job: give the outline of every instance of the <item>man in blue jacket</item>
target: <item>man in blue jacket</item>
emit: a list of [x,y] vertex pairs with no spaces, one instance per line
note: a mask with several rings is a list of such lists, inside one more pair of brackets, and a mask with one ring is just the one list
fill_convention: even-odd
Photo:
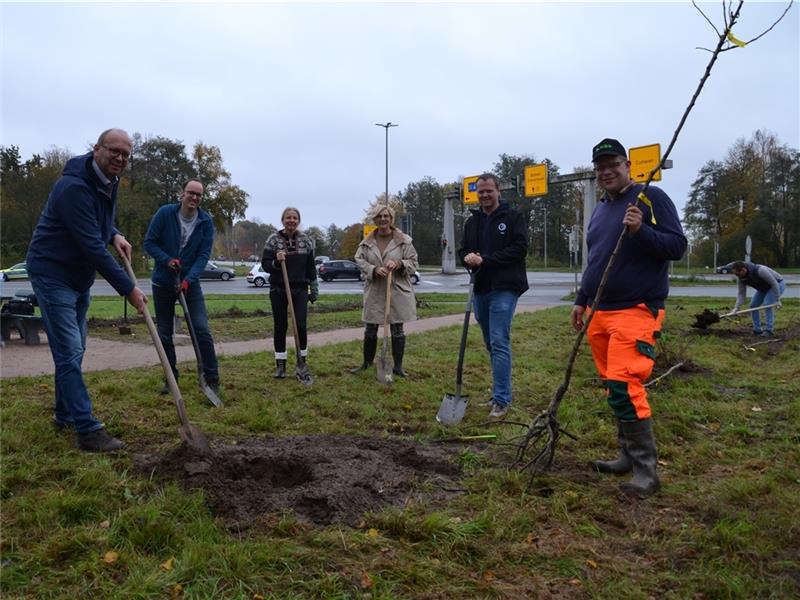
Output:
[[656,473],[657,455],[647,394],[643,384],[652,371],[655,358],[655,341],[659,335],[665,312],[665,300],[668,294],[668,265],[670,260],[679,260],[688,246],[675,207],[667,194],[653,185],[642,195],[643,186],[632,181],[625,148],[615,139],[606,138],[594,146],[592,156],[597,182],[606,192],[595,207],[587,229],[587,263],[571,314],[571,323],[576,331],[580,331],[597,292],[604,271],[624,226],[626,234],[586,334],[598,373],[606,390],[607,400],[616,417],[620,454],[615,460],[593,462],[594,468],[603,473],[624,474],[633,472],[633,479],[621,485],[623,493],[644,498],[656,492],[660,484]]
[[[173,338],[175,305],[179,288],[184,292],[191,320],[195,330],[207,384],[217,392],[219,388],[218,364],[213,340],[209,327],[203,292],[199,282],[199,276],[208,262],[213,244],[214,230],[211,218],[207,212],[199,208],[204,192],[204,185],[197,179],[190,179],[184,184],[179,203],[161,206],[150,221],[143,247],[156,262],[152,275],[152,292],[155,306],[157,329],[170,365],[177,380],[178,376]],[[169,388],[165,385],[161,394],[169,394]]]
[[510,338],[511,324],[518,299],[528,288],[525,261],[527,253],[527,229],[522,215],[505,203],[500,204],[500,186],[498,178],[489,172],[478,177],[476,186],[480,206],[465,223],[459,254],[463,264],[475,273],[474,294],[474,314],[481,328],[485,345],[490,355],[493,378],[490,418],[503,418],[508,411],[512,400],[512,362]]
[[82,376],[82,361],[86,345],[87,324],[86,317],[90,302],[90,290],[97,271],[141,313],[145,309],[146,297],[118,264],[107,248],[110,243],[119,254],[131,259],[131,245],[114,226],[117,191],[120,175],[126,166],[132,150],[132,142],[125,130],[109,129],[100,135],[91,152],[68,160],[61,178],[54,185],[41,214],[28,249],[26,263],[30,281],[37,299],[55,366],[55,395],[54,426],[61,431],[74,426],[80,448],[85,451],[108,452],[122,449],[125,444],[107,433],[103,424],[94,417],[92,403]]

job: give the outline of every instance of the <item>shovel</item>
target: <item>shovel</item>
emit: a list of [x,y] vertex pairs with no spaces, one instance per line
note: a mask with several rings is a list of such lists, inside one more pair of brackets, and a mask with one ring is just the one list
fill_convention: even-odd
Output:
[[763,309],[777,307],[777,303],[767,305],[763,305],[753,308],[743,310],[735,311],[721,315],[714,311],[706,309],[701,313],[695,315],[696,320],[692,327],[700,329],[704,329],[713,324],[720,322],[721,319],[726,318],[733,317],[752,312]]
[[389,325],[389,316],[391,301],[392,275],[392,271],[389,271],[386,280],[386,297],[384,314],[383,335],[381,351],[376,370],[377,380],[382,383],[392,383],[393,379],[392,371],[394,366],[389,364],[388,353]]
[[222,401],[216,393],[208,384],[204,375],[203,363],[198,341],[194,327],[190,315],[185,295],[178,282],[178,296],[185,318],[196,357],[199,385],[201,390],[208,399],[214,406],[218,407],[222,406]]
[[466,307],[458,358],[456,381],[456,389],[455,394],[445,394],[436,417],[437,422],[446,425],[457,425],[463,419],[469,398],[461,395],[463,367],[465,351],[474,291],[475,272],[470,272],[470,278],[468,296]]
[[294,342],[296,354],[296,376],[299,381],[307,386],[313,385],[313,377],[307,365],[302,359],[300,352],[300,347],[299,334],[295,314],[289,279],[285,261],[279,261],[281,265],[290,318],[293,329]]
[[[165,375],[167,383],[175,403],[181,425],[179,429],[180,437],[190,448],[199,453],[205,454],[210,453],[211,449],[205,434],[198,428],[190,423],[186,414],[185,406],[179,389],[154,323],[146,305],[143,312],[147,327],[159,356]],[[135,284],[136,276],[127,257],[122,255],[123,261],[129,276]]]

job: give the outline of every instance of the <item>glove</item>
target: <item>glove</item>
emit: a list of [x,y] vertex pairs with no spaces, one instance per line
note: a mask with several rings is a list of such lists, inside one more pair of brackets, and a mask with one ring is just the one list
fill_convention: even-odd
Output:
[[180,259],[176,258],[171,258],[167,263],[168,268],[174,271],[180,271],[181,267],[181,263]]
[[309,301],[313,304],[317,300],[319,293],[319,283],[317,279],[310,281],[310,286]]
[[190,285],[189,280],[185,279],[181,281],[180,287],[180,291],[184,293],[185,294],[187,293]]

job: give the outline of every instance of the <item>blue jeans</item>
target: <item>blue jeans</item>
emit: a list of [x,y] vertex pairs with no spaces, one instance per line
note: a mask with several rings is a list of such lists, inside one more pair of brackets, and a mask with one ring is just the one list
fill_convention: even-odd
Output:
[[518,300],[518,294],[513,291],[501,291],[474,294],[473,305],[476,319],[481,327],[485,345],[490,354],[493,378],[492,397],[494,402],[502,406],[510,405],[512,398],[511,387],[511,375],[512,363],[510,337],[511,323]]
[[[201,358],[203,365],[203,373],[207,382],[219,382],[218,364],[212,336],[209,327],[204,298],[200,285],[195,283],[190,285],[185,295],[190,317],[197,339]],[[175,306],[178,297],[173,287],[153,284],[152,290],[158,334],[175,377],[178,377],[175,349],[173,341]]]
[[[765,292],[756,290],[753,296],[750,304],[750,308],[760,307],[764,304],[772,304],[779,301],[780,296],[776,298],[773,290],[771,289]],[[772,333],[774,322],[774,308],[764,308],[766,320],[766,330]],[[754,331],[758,332],[761,331],[761,326],[760,311],[756,310],[751,313]],[[784,279],[777,283],[780,289],[780,295],[784,293],[786,284]]]
[[77,433],[85,433],[100,429],[104,426],[92,415],[92,405],[82,374],[82,360],[85,352],[87,329],[86,315],[90,304],[90,295],[88,290],[84,292],[77,291],[61,281],[41,275],[29,274],[29,279],[38,302],[42,319],[55,367],[55,401],[54,418],[62,424],[73,424]]

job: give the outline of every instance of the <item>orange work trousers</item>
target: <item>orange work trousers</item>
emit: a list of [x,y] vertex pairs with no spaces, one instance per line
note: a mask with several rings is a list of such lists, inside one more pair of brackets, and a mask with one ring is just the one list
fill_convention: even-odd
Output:
[[596,368],[605,388],[608,402],[618,419],[622,421],[634,421],[649,418],[651,413],[644,382],[651,375],[655,360],[655,340],[659,335],[665,313],[664,309],[652,309],[643,304],[619,310],[597,310],[586,332]]

